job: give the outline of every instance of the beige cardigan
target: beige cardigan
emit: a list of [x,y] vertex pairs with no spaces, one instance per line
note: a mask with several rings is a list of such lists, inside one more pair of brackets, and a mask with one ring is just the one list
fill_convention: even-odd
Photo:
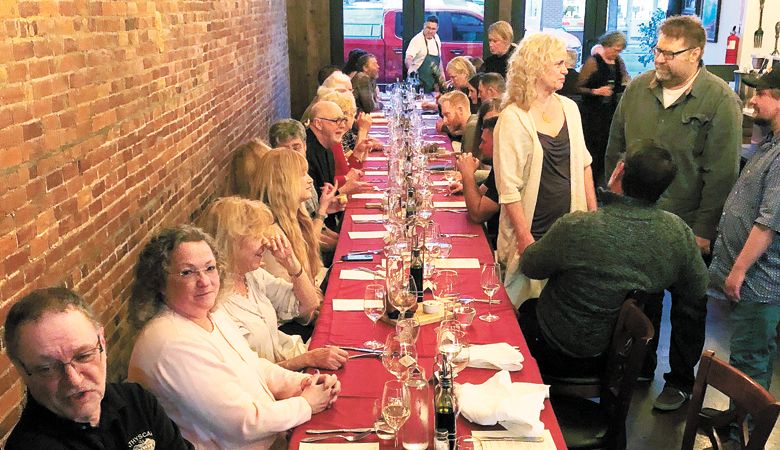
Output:
[[[494,164],[497,189],[502,210],[505,204],[522,202],[523,212],[529,223],[533,220],[541,175],[543,160],[543,150],[539,141],[536,127],[530,112],[522,109],[516,104],[510,104],[500,114],[494,132]],[[516,307],[526,299],[538,296],[544,283],[525,278],[519,271],[520,258],[517,249],[517,242],[512,224],[508,213],[501,211],[497,247],[498,259],[506,268],[504,283],[512,301]],[[552,94],[561,102],[569,132],[571,155],[571,211],[586,211],[587,207],[584,170],[593,162],[585,144],[580,115],[577,104],[565,97]]]

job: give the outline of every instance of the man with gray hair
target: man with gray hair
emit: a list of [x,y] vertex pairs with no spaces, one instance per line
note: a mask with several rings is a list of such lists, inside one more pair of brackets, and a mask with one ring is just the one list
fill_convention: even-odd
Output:
[[478,92],[479,98],[481,103],[485,103],[495,98],[500,98],[506,90],[506,83],[504,77],[497,73],[491,72],[481,74],[479,79]]
[[178,428],[168,417],[153,395],[134,383],[106,383],[106,343],[102,327],[95,320],[90,309],[77,294],[65,288],[49,288],[34,291],[12,306],[6,319],[4,337],[9,357],[27,387],[28,398],[20,419],[9,437],[5,448],[11,450],[92,448],[165,449],[193,449],[192,445],[182,438]]
[[[692,228],[699,248],[705,260],[709,258],[711,241],[715,238],[717,224],[726,198],[737,177],[741,135],[742,114],[739,99],[726,83],[708,72],[701,62],[707,36],[699,20],[690,16],[673,16],[663,21],[659,28],[659,38],[654,48],[655,68],[640,75],[628,85],[613,117],[606,152],[606,172],[611,174],[622,154],[629,157],[636,142],[649,140],[669,151],[680,172],[658,201],[659,207],[679,216]],[[700,357],[704,342],[706,311],[696,321],[680,321],[675,312],[673,295],[671,318],[672,325],[669,358],[671,371],[665,375],[666,385],[653,406],[661,410],[677,410],[690,396],[694,381],[694,368]],[[661,321],[661,304],[647,304],[645,311],[658,331]],[[651,349],[642,376],[649,380],[653,378],[655,350]],[[658,341],[654,338],[652,345],[657,349]]]

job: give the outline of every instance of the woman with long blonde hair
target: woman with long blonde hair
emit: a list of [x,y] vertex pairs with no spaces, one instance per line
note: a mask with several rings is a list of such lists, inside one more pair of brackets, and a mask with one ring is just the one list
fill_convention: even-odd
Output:
[[[252,349],[260,356],[291,370],[297,370],[307,367],[337,369],[346,362],[346,352],[334,347],[327,347],[310,351],[300,336],[286,334],[278,328],[278,321],[298,319],[307,322],[313,318],[320,304],[321,298],[320,292],[309,277],[304,275],[303,266],[293,252],[289,240],[273,226],[274,218],[268,207],[260,201],[237,197],[222,197],[211,204],[199,223],[205,231],[213,236],[220,253],[224,256],[226,282],[220,294],[220,307],[236,323]],[[291,281],[286,281],[272,275],[264,269],[266,255],[272,257],[285,271]]]
[[596,199],[590,163],[592,159],[585,145],[579,110],[574,101],[554,93],[562,87],[568,70],[565,64],[567,56],[564,41],[550,34],[536,33],[523,38],[510,60],[507,78],[507,90],[503,100],[503,107],[494,131],[494,167],[501,211],[497,248],[499,261],[507,267],[504,283],[513,303],[517,307],[526,299],[539,296],[543,282],[526,278],[519,270],[519,263],[525,248],[541,237],[558,218],[569,212],[596,209]]
[[[255,179],[257,198],[265,203],[270,209],[278,225],[290,241],[295,255],[304,267],[304,272],[313,280],[319,280],[324,271],[319,249],[320,232],[324,218],[321,214],[313,222],[301,205],[311,194],[310,188],[312,181],[308,174],[308,163],[300,153],[275,148],[260,159],[260,169]],[[335,187],[327,183],[322,192],[328,192],[320,200],[320,209],[325,211],[334,199]],[[266,257],[267,271],[278,277],[288,279],[287,273],[271,258]]]

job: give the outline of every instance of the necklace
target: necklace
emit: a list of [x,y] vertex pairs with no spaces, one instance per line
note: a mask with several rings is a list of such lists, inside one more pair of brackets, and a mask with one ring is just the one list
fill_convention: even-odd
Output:
[[549,105],[551,104],[552,96],[550,96],[543,105],[539,102],[540,106],[539,109],[542,120],[546,123],[551,123],[554,119],[554,115],[548,114]]

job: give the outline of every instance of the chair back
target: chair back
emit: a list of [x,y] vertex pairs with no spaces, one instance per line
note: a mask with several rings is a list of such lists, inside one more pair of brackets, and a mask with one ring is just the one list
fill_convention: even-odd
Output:
[[625,423],[632,397],[635,383],[641,369],[649,342],[654,336],[654,330],[650,321],[640,308],[635,299],[629,298],[623,303],[613,334],[610,352],[608,357],[605,375],[602,379],[600,402],[608,409],[612,424],[610,428],[614,431],[618,448],[625,447],[626,434],[625,429]]
[[[715,357],[713,350],[706,350],[702,355],[688,411],[682,446],[682,450],[693,449],[697,431],[701,426],[716,449],[722,448],[720,440],[715,430],[735,421],[740,425],[740,446],[747,450],[756,450],[763,449],[768,438],[772,431],[780,411],[780,403],[763,387],[739,370]],[[735,408],[728,411],[702,410],[702,404],[709,385],[710,385],[730,398]],[[749,414],[752,418],[754,429],[750,434],[745,418]]]

